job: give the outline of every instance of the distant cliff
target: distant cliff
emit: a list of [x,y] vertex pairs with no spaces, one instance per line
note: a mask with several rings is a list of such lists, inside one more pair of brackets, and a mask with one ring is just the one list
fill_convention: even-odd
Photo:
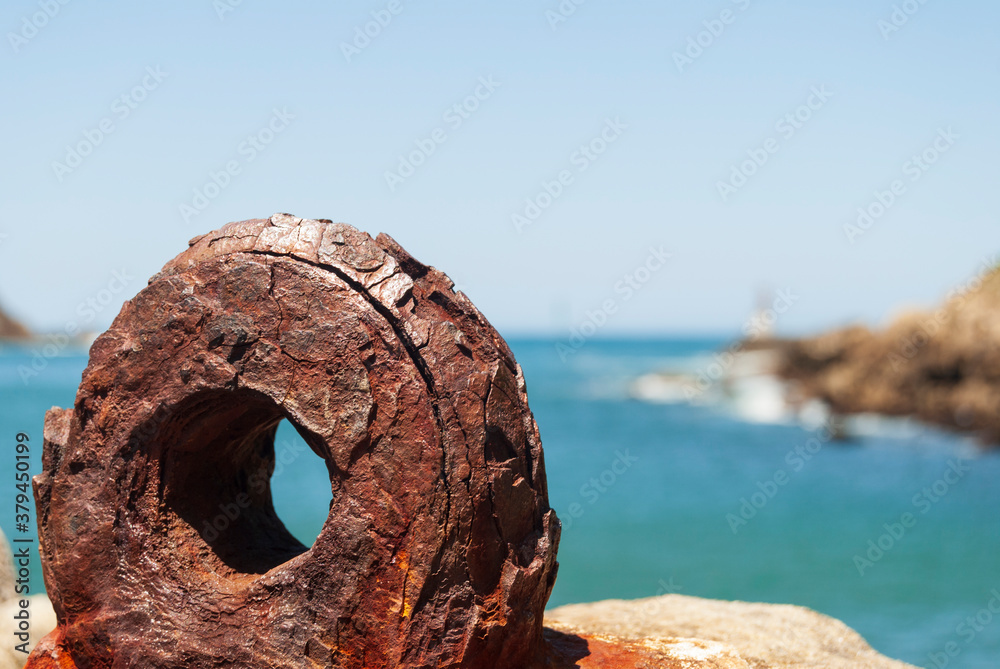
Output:
[[778,374],[795,382],[802,395],[823,400],[836,412],[845,414],[871,412],[901,416],[912,416],[934,424],[978,434],[987,442],[1000,445],[1000,267],[993,267],[955,293],[936,311],[906,313],[879,332],[859,326],[838,330],[813,338],[775,343],[779,353]]
[[0,340],[24,340],[32,338],[31,332],[22,324],[5,313],[1,306],[0,309]]

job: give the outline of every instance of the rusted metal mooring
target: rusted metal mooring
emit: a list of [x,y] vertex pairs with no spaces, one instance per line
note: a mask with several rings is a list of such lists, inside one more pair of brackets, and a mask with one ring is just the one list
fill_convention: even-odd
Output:
[[[29,667],[397,667],[519,667],[535,663],[543,655],[542,615],[555,578],[559,523],[548,503],[541,442],[527,402],[522,374],[505,342],[446,275],[415,260],[386,234],[374,239],[350,226],[283,215],[234,223],[196,239],[124,307],[109,330],[96,340],[72,410],[53,408],[45,419],[44,471],[35,479],[45,578],[60,624],[32,655]],[[301,545],[277,518],[270,495],[275,429],[286,418],[326,464],[333,492],[328,518],[312,548]]]

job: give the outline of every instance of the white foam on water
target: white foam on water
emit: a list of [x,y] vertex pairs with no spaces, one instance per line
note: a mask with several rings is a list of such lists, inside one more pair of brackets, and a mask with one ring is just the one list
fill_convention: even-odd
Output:
[[762,375],[731,380],[725,385],[727,402],[731,411],[748,422],[767,424],[781,424],[793,422],[795,415],[787,401],[786,385],[775,377]]
[[[717,361],[717,356],[693,355],[685,365],[675,365],[672,371],[646,373],[633,378],[627,386],[628,397],[642,401],[659,404],[678,404],[713,405],[739,420],[756,424],[787,425],[797,424],[808,430],[817,430],[828,426],[836,417],[827,404],[817,399],[802,400],[794,390],[794,386],[774,375],[774,356],[768,352],[753,351],[737,354],[725,368],[726,374],[716,381],[701,372],[695,375],[685,371],[699,364],[704,371],[706,361]],[[861,439],[878,448],[915,447],[929,451],[952,450],[965,457],[974,457],[982,452],[973,437],[955,434],[912,418],[867,413],[838,417],[838,430],[847,439]]]
[[649,402],[670,404],[685,403],[691,399],[691,389],[694,381],[693,377],[681,375],[653,374],[645,374],[634,380],[629,386],[628,390],[630,397]]

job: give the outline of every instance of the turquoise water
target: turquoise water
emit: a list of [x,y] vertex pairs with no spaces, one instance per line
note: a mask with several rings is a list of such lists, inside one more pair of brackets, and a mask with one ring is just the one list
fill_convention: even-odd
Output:
[[[844,620],[882,653],[925,667],[942,667],[946,647],[959,654],[948,661],[948,667],[989,668],[1000,666],[1000,623],[987,608],[1000,588],[1000,455],[977,452],[967,439],[930,430],[874,432],[847,445],[808,441],[816,434],[794,425],[748,423],[720,406],[646,403],[628,399],[627,382],[645,372],[687,365],[722,344],[721,339],[719,340],[590,341],[563,363],[552,341],[513,340],[511,344],[526,375],[530,399],[545,446],[551,502],[564,522],[559,575],[550,605],[614,598],[648,597],[670,591],[705,597],[800,604]],[[51,359],[40,373],[23,384],[16,371],[29,357],[9,350],[0,356],[0,437],[5,443],[3,472],[13,466],[11,447],[17,430],[29,432],[36,455],[41,453],[41,416],[51,405],[70,406],[86,359],[82,354]],[[298,436],[283,423],[276,443],[290,455],[273,480],[276,507],[291,531],[309,544],[323,522],[330,493],[323,468],[310,452],[300,457]],[[11,485],[0,486],[0,525],[9,536],[12,532]],[[757,501],[756,514],[732,530],[731,519],[740,517],[741,499]],[[869,539],[888,549],[868,557]],[[875,559],[859,569],[854,556]]]

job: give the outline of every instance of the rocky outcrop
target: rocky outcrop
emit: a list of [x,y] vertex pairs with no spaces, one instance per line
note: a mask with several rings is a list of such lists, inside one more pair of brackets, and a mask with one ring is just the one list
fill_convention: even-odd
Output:
[[32,334],[28,328],[6,313],[0,307],[0,340],[8,340],[19,341],[31,339]]
[[772,344],[779,354],[778,374],[793,382],[801,396],[823,400],[838,414],[872,412],[896,416],[912,416],[933,424],[977,434],[987,443],[1000,444],[1000,270],[993,269],[953,296],[934,312],[910,312],[898,318],[882,331],[872,331],[859,326],[831,332],[815,338]]
[[[841,622],[807,609],[795,606],[718,601],[678,595],[665,596],[633,601],[609,601],[560,607],[546,613],[546,625],[563,632],[598,636],[616,645],[626,642],[636,644],[662,643],[663,663],[646,665],[654,667],[694,669],[702,667],[768,669],[915,669],[910,665],[886,658],[876,652],[855,632]],[[618,666],[611,664],[590,664],[584,657],[578,667]]]
[[[33,654],[29,666],[158,669],[197,667],[523,667],[543,661],[542,613],[555,578],[559,522],[549,507],[540,439],[528,405],[522,372],[502,338],[444,274],[417,261],[385,234],[374,239],[346,225],[279,215],[231,224],[195,240],[132,300],[93,345],[73,409],[52,409],[46,417],[43,471],[35,480],[44,571],[60,626]],[[268,483],[275,464],[274,431],[283,418],[292,423],[329,472],[333,495],[327,522],[312,547],[302,546],[275,515]]]

